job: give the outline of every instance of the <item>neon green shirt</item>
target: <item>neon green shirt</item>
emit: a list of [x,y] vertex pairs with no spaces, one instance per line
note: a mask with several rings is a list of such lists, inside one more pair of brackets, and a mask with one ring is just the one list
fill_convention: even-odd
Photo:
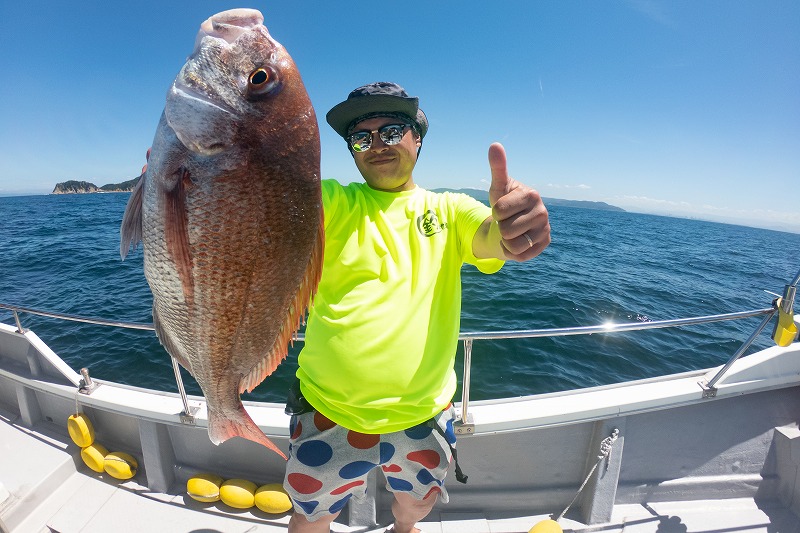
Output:
[[325,228],[325,252],[322,276],[307,325],[305,345],[299,356],[298,374],[303,395],[318,411],[341,426],[364,433],[385,433],[402,430],[428,420],[449,404],[457,385],[454,363],[460,323],[461,299],[461,267],[464,262],[474,264],[484,273],[494,273],[502,267],[503,260],[476,258],[472,252],[472,240],[479,226],[492,213],[489,207],[466,195],[450,193],[437,194],[420,188],[396,193],[373,190],[363,182],[343,186],[332,180],[322,181]]

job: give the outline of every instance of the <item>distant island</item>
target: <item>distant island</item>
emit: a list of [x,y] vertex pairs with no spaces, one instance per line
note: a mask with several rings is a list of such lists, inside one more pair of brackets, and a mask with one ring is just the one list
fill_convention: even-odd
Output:
[[[583,201],[542,197],[546,206],[558,206],[593,209],[624,212],[625,210],[619,207],[608,204],[604,202],[592,201]],[[432,190],[435,192],[456,192],[466,194],[488,205],[489,203],[489,196],[488,191],[477,189],[458,189],[441,188]]]
[[[52,194],[71,194],[117,192],[130,192],[141,177],[138,177],[118,184],[109,184],[99,187],[89,182],[72,180],[56,184]],[[608,204],[604,202],[568,200],[553,198],[542,198],[547,206],[560,206],[603,210],[625,212],[622,208]],[[432,192],[456,192],[466,194],[488,205],[489,201],[488,191],[468,188],[463,189],[439,188]]]
[[115,192],[130,192],[136,184],[140,177],[139,177],[117,184],[108,184],[98,187],[94,184],[90,182],[73,180],[57,183],[51,194],[77,194],[92,193]]

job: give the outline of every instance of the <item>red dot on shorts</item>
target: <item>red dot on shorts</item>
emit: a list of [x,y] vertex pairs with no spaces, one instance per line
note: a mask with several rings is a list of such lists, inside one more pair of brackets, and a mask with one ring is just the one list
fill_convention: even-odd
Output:
[[419,463],[425,467],[430,469],[439,466],[440,460],[440,456],[438,452],[434,450],[422,450],[409,453],[406,457],[410,460]]
[[313,477],[300,473],[292,473],[287,476],[288,483],[297,491],[302,494],[311,494],[320,490],[322,486],[322,482]]
[[378,434],[366,434],[357,432],[352,430],[348,432],[347,439],[349,443],[353,448],[362,449],[368,449],[378,444],[380,437]]
[[437,486],[433,486],[428,492],[423,499],[426,499],[431,496],[438,493],[441,493],[441,489]]
[[314,423],[318,430],[323,431],[333,428],[336,424],[332,421],[320,413],[315,411],[314,416]]
[[298,421],[294,432],[291,438],[296,440],[302,433],[302,423]]
[[338,495],[343,493],[354,487],[365,484],[363,480],[358,480],[353,482],[346,484],[332,491],[330,495]]
[[385,472],[392,473],[398,473],[402,471],[402,469],[399,465],[395,464],[391,464],[391,465],[382,466],[382,470]]

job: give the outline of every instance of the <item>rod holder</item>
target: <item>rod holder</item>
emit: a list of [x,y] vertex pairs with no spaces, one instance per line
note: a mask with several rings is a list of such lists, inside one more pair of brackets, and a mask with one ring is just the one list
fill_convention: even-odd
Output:
[[98,384],[94,382],[89,373],[89,369],[85,367],[80,369],[80,373],[82,378],[79,385],[79,392],[87,395],[91,394],[98,386]]

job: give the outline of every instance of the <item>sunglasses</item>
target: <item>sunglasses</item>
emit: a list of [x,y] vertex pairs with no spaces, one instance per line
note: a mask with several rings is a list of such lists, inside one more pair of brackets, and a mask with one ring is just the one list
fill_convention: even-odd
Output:
[[355,152],[365,152],[369,150],[372,144],[373,138],[372,134],[377,132],[383,143],[390,146],[400,143],[403,137],[406,127],[410,128],[411,124],[389,124],[375,130],[369,131],[368,130],[358,131],[348,135],[347,141],[351,148]]

